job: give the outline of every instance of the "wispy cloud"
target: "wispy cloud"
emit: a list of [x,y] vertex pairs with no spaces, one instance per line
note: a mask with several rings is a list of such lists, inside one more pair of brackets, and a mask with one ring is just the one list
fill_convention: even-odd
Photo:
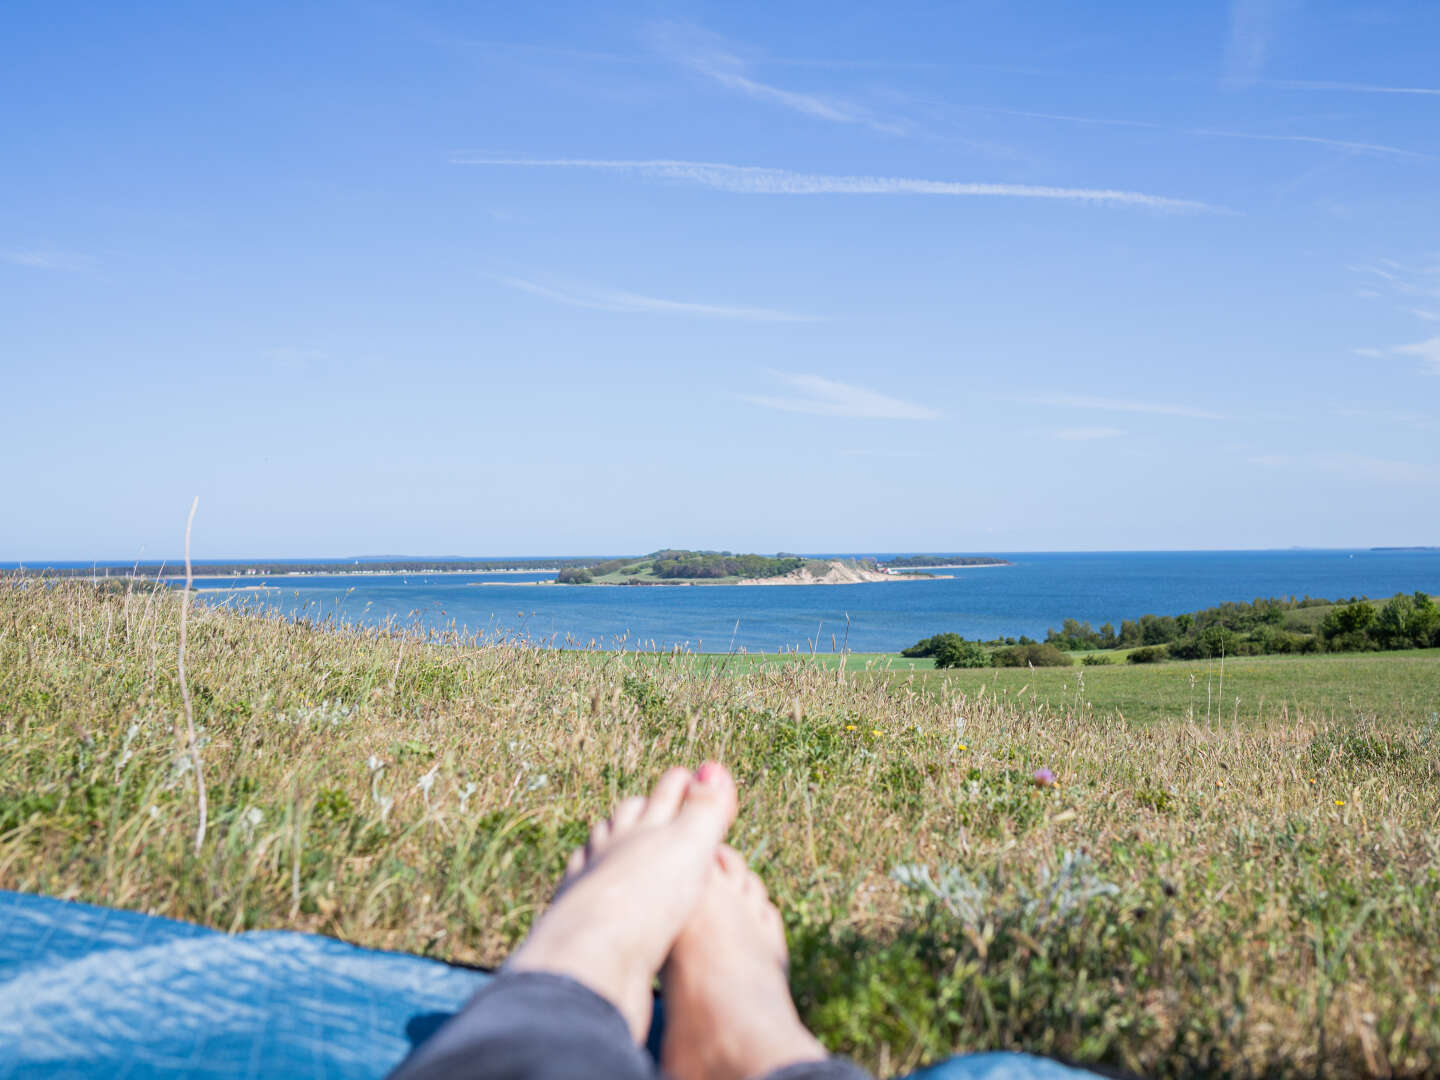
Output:
[[498,276],[494,280],[507,286],[566,305],[593,310],[621,313],[650,313],[682,315],[742,321],[778,323],[819,321],[810,316],[766,308],[723,305],[666,299],[622,291],[571,285],[557,286],[514,277]]
[[742,395],[743,399],[755,405],[783,411],[853,418],[901,420],[933,420],[939,418],[940,413],[931,408],[872,390],[811,374],[772,372],[774,377],[787,385],[790,392],[787,396]]
[[1387,86],[1344,82],[1289,80],[1268,81],[1267,85],[1290,89],[1318,91],[1341,91],[1365,93],[1440,96],[1440,88]]
[[930,99],[922,99],[925,104],[978,112],[1073,123],[1084,125],[1130,127],[1164,130],[1170,130],[1166,125],[1149,121],[1094,117],[1044,111],[1025,110],[992,106],[954,103]]
[[1302,143],[1317,145],[1353,153],[1405,157],[1421,159],[1432,159],[1433,155],[1387,145],[1352,141],[1309,135],[1251,133],[1222,130],[1193,129],[1189,133],[1201,136],[1260,141]]
[[1275,142],[1287,142],[1316,145],[1351,153],[1426,159],[1432,159],[1434,155],[1387,145],[1310,135],[1259,133],[1213,129],[1176,127],[1151,121],[1102,117],[963,104],[955,105],[940,101],[926,101],[927,104],[978,112],[1091,126],[1133,128],[1190,135],[1200,137]]
[[[1388,291],[1390,301],[1407,314],[1427,322],[1440,321],[1440,312],[1431,308],[1411,306],[1417,302],[1431,303],[1440,298],[1440,255],[1428,255],[1417,261],[1404,262],[1391,258],[1378,258],[1368,263],[1347,266],[1351,272],[1366,275],[1377,287]],[[1351,350],[1355,355],[1368,359],[1381,359],[1388,356],[1416,357],[1420,362],[1421,370],[1431,374],[1440,375],[1440,336],[1412,343],[1385,347],[1359,347]],[[1370,290],[1361,290],[1371,296],[1380,295]]]
[[1391,346],[1384,348],[1358,347],[1351,350],[1355,355],[1368,359],[1382,359],[1389,356],[1416,357],[1420,362],[1422,371],[1431,374],[1440,375],[1440,335],[1416,343]]
[[1068,394],[1062,394],[1019,399],[1031,404],[1068,408],[1170,416],[1209,420],[1225,420],[1226,416],[1214,412],[1176,404]]
[[93,256],[75,253],[49,250],[9,250],[0,252],[0,261],[23,267],[46,270],[61,270],[70,271],[87,269],[95,265],[96,261]]
[[713,33],[691,24],[666,21],[653,24],[648,35],[657,49],[672,60],[732,91],[812,117],[836,123],[858,125],[889,134],[904,134],[909,125],[898,121],[877,117],[868,109],[856,103],[825,95],[789,89],[763,82],[753,76],[750,64],[737,53],[732,45]]
[[1386,426],[1402,425],[1427,431],[1434,428],[1440,420],[1417,409],[1367,409],[1347,405],[1345,409],[1335,409],[1335,415],[1347,419],[1366,420],[1370,423],[1381,423]]
[[[1412,306],[1417,303],[1431,304],[1440,299],[1440,259],[1431,256],[1431,262],[1405,263],[1389,258],[1377,259],[1370,263],[1350,265],[1346,268],[1352,272],[1365,275],[1378,289],[1387,290],[1386,298],[1402,312],[1427,322],[1440,321],[1440,312],[1430,307]],[[1366,347],[1352,350],[1358,355],[1376,359],[1385,354],[1387,350]],[[1357,290],[1356,295],[1368,299],[1380,298],[1383,294],[1369,287]],[[1420,343],[1414,346],[1401,346],[1414,354],[1426,344]],[[1423,359],[1430,360],[1425,353],[1419,352]]]
[[1321,453],[1306,455],[1262,455],[1251,458],[1252,463],[1266,468],[1329,473],[1364,482],[1389,485],[1429,485],[1440,481],[1440,468],[1432,464],[1383,459],[1348,453]]
[[1422,369],[1431,374],[1440,375],[1440,335],[1426,340],[1412,344],[1392,347],[1389,351],[1397,355],[1417,357],[1421,362]]
[[1065,441],[1088,441],[1118,437],[1126,433],[1122,429],[1111,427],[1075,427],[1060,429],[1054,432],[1054,438]]
[[1388,426],[1402,425],[1424,430],[1434,429],[1440,420],[1419,410],[1383,409],[1352,407],[1335,409],[1335,415],[1349,419],[1358,419]]
[[499,167],[566,168],[628,172],[743,194],[794,195],[904,195],[1004,197],[1070,201],[1094,204],[1129,206],[1169,212],[1234,212],[1198,201],[1124,190],[1057,187],[1001,183],[966,182],[890,177],[813,174],[770,168],[677,160],[619,160],[572,158],[550,159],[458,155],[450,159],[454,164]]
[[1295,0],[1232,0],[1230,10],[1230,29],[1225,51],[1223,82],[1228,87],[1244,87],[1254,85],[1263,71],[1279,18],[1295,5]]

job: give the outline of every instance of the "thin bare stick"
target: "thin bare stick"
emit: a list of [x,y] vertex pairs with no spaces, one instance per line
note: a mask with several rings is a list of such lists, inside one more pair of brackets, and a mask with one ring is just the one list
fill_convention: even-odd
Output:
[[185,555],[186,577],[185,589],[182,598],[178,650],[178,673],[186,723],[188,747],[196,778],[199,819],[195,843],[195,855],[199,855],[202,849],[207,829],[207,797],[193,719],[193,710],[186,677],[185,662],[188,616],[193,580],[190,552],[192,527],[199,500],[198,495],[194,498],[187,520],[185,535]]

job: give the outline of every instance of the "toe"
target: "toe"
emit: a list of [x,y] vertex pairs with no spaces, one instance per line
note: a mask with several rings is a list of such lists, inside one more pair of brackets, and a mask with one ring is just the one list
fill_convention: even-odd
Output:
[[724,876],[740,879],[748,870],[746,860],[739,852],[729,845],[721,843],[716,850],[716,862],[717,868]]
[[716,763],[706,763],[698,771],[684,793],[684,801],[675,819],[688,830],[693,830],[696,841],[718,843],[728,830],[735,817],[737,808],[737,795],[734,781],[728,770]]
[[666,771],[657,782],[643,808],[642,820],[647,824],[658,825],[667,823],[674,819],[692,783],[692,775],[689,770],[677,767]]
[[759,875],[747,869],[743,885],[743,893],[749,899],[758,904],[768,903],[768,891]]
[[565,872],[566,879],[577,877],[582,872],[586,864],[586,850],[581,847],[574,850],[567,861]]
[[611,836],[611,827],[608,820],[601,820],[593,825],[590,831],[585,850],[587,858],[595,857],[607,847]]
[[642,796],[634,796],[623,800],[617,805],[610,818],[611,833],[618,835],[628,831],[640,821],[647,805],[647,799]]

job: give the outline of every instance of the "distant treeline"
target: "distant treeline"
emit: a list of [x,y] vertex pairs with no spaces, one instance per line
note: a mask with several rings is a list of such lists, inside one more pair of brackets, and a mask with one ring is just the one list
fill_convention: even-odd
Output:
[[893,568],[922,567],[948,567],[990,565],[1009,565],[1009,561],[1001,558],[985,556],[923,555],[912,555],[910,556],[901,556],[884,561],[884,565]]
[[641,558],[615,559],[561,569],[556,580],[562,584],[585,584],[606,576],[631,576],[641,583],[663,580],[701,580],[737,577],[760,578],[783,576],[805,565],[808,560],[800,556],[782,555],[771,557],[753,554],[675,549],[663,549]]
[[1064,666],[1073,663],[1071,654],[1080,653],[1085,664],[1110,662],[1097,650],[1126,649],[1129,663],[1151,663],[1169,659],[1193,660],[1229,656],[1366,651],[1440,647],[1440,606],[1424,591],[1380,601],[1360,597],[1338,600],[1287,597],[1228,603],[1175,616],[1144,615],[1134,620],[1122,620],[1119,631],[1109,622],[1096,629],[1089,623],[1066,618],[1060,630],[1050,629],[1043,643],[1025,637],[972,642],[952,632],[923,639],[900,653],[907,657],[932,657],[937,667],[1032,666]]
[[783,576],[799,569],[808,561],[798,556],[770,557],[754,554],[706,553],[670,549],[655,553],[651,563],[651,572],[662,579],[708,579],[730,577],[763,578]]
[[[542,571],[596,563],[595,557],[566,557],[545,559],[403,560],[325,562],[209,562],[192,564],[194,576],[270,575],[297,574],[346,574],[384,572],[490,572],[502,570]],[[133,566],[63,567],[25,566],[17,572],[60,577],[79,577],[124,578],[132,575],[147,577],[184,575],[184,562],[178,561],[162,563],[140,563]]]
[[[1068,651],[1115,648],[1141,649],[1129,659],[1140,663],[1161,660],[1206,660],[1211,657],[1250,657],[1288,652],[1353,652],[1374,649],[1432,648],[1440,644],[1440,608],[1427,592],[1400,593],[1383,602],[1353,595],[1349,600],[1274,598],[1228,603],[1181,615],[1146,615],[1120,622],[1119,632],[1108,622],[1096,630],[1087,622],[1066,621],[1045,635],[1045,642]],[[1323,613],[1307,610],[1323,607]]]
[[[1117,648],[1151,648],[1158,651],[1144,658],[1202,659],[1224,655],[1251,655],[1376,650],[1440,646],[1440,609],[1426,592],[1399,594],[1384,603],[1361,597],[1333,601],[1303,597],[1257,599],[1251,602],[1228,603],[1177,616],[1142,615],[1138,620],[1123,620],[1118,632],[1108,622],[1096,630],[1088,623],[1066,619],[1059,631],[1050,629],[1045,642],[1068,651]],[[1306,609],[1327,608],[1320,618],[1306,617]]]

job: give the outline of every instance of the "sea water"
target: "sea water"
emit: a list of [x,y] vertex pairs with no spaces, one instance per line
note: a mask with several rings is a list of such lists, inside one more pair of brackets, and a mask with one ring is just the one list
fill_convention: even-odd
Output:
[[1440,551],[1299,550],[1295,551],[1198,552],[997,553],[1011,565],[937,570],[950,578],[837,586],[563,586],[538,584],[554,574],[291,575],[195,579],[198,588],[226,590],[240,583],[259,589],[202,593],[205,602],[230,605],[261,602],[288,614],[374,624],[385,620],[431,628],[445,627],[563,647],[679,648],[702,652],[802,650],[876,652],[894,652],[936,632],[955,632],[973,640],[1027,635],[1038,640],[1068,617],[1099,625],[1147,614],[1175,614],[1230,601],[1289,595],[1331,598],[1387,597],[1397,592],[1440,592]]

